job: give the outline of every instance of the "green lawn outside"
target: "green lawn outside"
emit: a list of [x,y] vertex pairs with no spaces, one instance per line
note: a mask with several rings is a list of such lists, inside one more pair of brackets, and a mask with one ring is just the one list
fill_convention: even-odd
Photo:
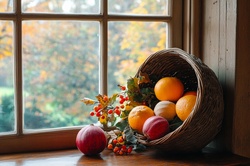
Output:
[[14,94],[14,89],[13,88],[1,87],[0,88],[0,97],[4,96],[8,96]]

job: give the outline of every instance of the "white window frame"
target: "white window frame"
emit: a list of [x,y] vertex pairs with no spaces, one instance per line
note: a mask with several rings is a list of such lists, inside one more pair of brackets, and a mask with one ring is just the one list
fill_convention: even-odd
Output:
[[74,127],[64,128],[49,130],[44,130],[43,132],[35,133],[23,133],[23,116],[22,79],[22,20],[37,20],[41,19],[48,20],[85,20],[98,21],[100,22],[101,36],[101,58],[100,69],[101,73],[100,84],[100,93],[107,94],[107,78],[108,36],[107,34],[109,21],[148,21],[167,22],[169,30],[168,35],[170,40],[168,42],[170,47],[175,47],[182,48],[183,42],[182,26],[183,4],[183,0],[169,0],[170,12],[170,16],[125,15],[108,15],[108,11],[107,0],[101,0],[101,13],[88,15],[84,14],[72,14],[68,15],[62,14],[21,13],[21,0],[16,0],[14,6],[14,13],[0,13],[0,20],[9,20],[14,22],[14,50],[15,92],[15,109],[17,121],[15,134],[0,136],[0,154],[9,153],[23,152],[36,151],[55,150],[75,148],[75,139],[80,127]]

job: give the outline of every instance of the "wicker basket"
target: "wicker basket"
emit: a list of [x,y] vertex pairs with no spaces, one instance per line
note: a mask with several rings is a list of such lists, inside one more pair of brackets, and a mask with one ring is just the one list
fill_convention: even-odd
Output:
[[140,72],[157,75],[160,78],[168,76],[174,76],[180,79],[184,83],[185,91],[192,90],[197,90],[197,95],[196,104],[192,112],[186,120],[178,128],[159,139],[150,141],[146,141],[138,136],[138,141],[144,145],[171,152],[195,152],[200,150],[213,140],[220,130],[223,117],[224,104],[223,101],[223,94],[222,89],[214,72],[198,58],[183,51],[183,50],[175,48],[170,49],[162,50],[150,55],[140,67],[136,75],[138,77]]

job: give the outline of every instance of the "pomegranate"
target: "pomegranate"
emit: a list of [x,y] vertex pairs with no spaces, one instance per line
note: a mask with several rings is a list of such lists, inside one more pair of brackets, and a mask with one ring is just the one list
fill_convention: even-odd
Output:
[[87,126],[82,128],[78,133],[76,139],[76,145],[77,147],[83,154],[88,155],[93,155],[98,154],[104,150],[106,146],[107,142],[107,139],[103,130],[99,127],[93,125],[89,125]]
[[143,132],[144,136],[146,136],[148,140],[154,140],[160,138],[165,135],[169,132],[169,125],[168,121],[164,118],[160,116],[156,115],[158,116],[153,116],[147,119],[144,124],[143,127]]

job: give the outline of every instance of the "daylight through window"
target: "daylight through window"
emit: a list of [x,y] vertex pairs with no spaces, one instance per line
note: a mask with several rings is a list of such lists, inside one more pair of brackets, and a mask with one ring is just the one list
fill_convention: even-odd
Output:
[[175,36],[173,4],[179,5],[177,1],[169,0],[64,0],[57,1],[48,0],[0,0],[0,136],[13,135],[23,135],[33,132],[39,132],[64,128],[75,127],[97,122],[96,118],[88,115],[92,108],[80,102],[81,97],[95,98],[98,93],[112,94],[119,90],[117,84],[126,84],[127,79],[134,76],[140,65],[150,54],[173,45]]

